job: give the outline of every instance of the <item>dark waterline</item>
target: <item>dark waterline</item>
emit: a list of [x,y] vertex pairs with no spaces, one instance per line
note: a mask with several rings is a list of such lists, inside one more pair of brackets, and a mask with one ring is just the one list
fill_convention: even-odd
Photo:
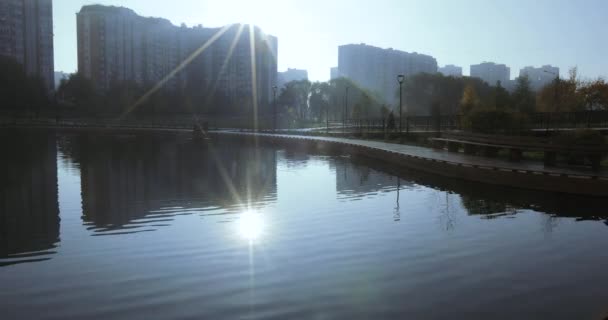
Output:
[[468,318],[514,319],[600,319],[608,314],[608,225],[606,200],[485,186],[419,174],[346,155],[316,154],[308,150],[286,149],[223,138],[209,142],[193,141],[188,135],[120,135],[86,134],[57,135],[47,132],[0,131],[2,145],[0,199],[0,313],[3,319],[123,318],[264,319],[406,318],[419,319]]

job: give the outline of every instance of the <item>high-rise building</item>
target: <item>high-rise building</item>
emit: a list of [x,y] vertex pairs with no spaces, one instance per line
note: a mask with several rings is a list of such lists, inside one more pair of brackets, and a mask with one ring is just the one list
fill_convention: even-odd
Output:
[[294,81],[308,80],[308,74],[307,70],[296,69],[288,68],[288,70],[284,72],[279,72],[278,75],[278,86],[281,87],[285,86],[288,83]]
[[520,70],[520,77],[528,76],[531,88],[536,91],[540,90],[547,85],[559,77],[560,71],[559,67],[554,67],[550,65],[545,65],[539,68],[535,68],[531,66],[526,67]]
[[11,57],[23,65],[28,75],[40,77],[49,91],[54,90],[54,68],[53,35],[52,0],[0,0],[0,55]]
[[340,76],[339,68],[337,67],[332,67],[330,70],[330,80],[338,79]]
[[339,72],[340,76],[348,78],[359,85],[378,94],[388,102],[394,104],[398,101],[397,93],[399,86],[397,79],[397,75],[402,74],[408,76],[414,75],[420,73],[437,73],[437,63],[436,59],[430,56],[416,53],[411,53],[390,49],[384,49],[364,44],[351,44],[339,46]]
[[491,62],[484,62],[477,65],[471,65],[470,70],[470,76],[478,78],[484,81],[492,86],[496,86],[499,81],[503,87],[509,83],[510,79],[510,68],[503,64],[498,64]]
[[438,69],[438,72],[444,75],[444,76],[461,77],[463,76],[462,68],[454,65],[447,65]]
[[174,91],[187,85],[195,85],[200,93],[206,96],[220,96],[232,104],[265,106],[269,105],[272,95],[272,88],[277,82],[277,65],[278,43],[277,38],[263,33],[258,27],[237,24],[220,28],[212,28],[175,26],[165,19],[141,17],[130,9],[119,7],[92,5],[83,7],[77,15],[78,25],[78,50],[79,72],[91,80],[99,90],[108,90],[112,84],[129,81],[145,87],[149,87],[161,83],[164,90]]

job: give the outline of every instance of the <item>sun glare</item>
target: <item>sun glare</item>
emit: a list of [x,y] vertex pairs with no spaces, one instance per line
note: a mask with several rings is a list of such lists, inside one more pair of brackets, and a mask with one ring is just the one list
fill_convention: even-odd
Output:
[[258,213],[252,211],[248,211],[243,213],[239,219],[237,225],[237,231],[239,236],[244,239],[252,242],[257,240],[261,238],[264,233],[265,225],[262,216]]

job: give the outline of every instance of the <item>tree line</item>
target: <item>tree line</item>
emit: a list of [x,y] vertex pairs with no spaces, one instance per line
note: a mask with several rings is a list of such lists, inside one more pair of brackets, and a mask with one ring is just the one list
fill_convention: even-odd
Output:
[[[97,90],[91,81],[81,74],[77,73],[62,81],[57,92],[53,95],[46,91],[41,79],[29,76],[18,62],[10,58],[0,56],[0,66],[3,71],[0,77],[0,90],[1,108],[5,112],[36,112],[47,109],[50,104],[70,115],[93,116],[121,114],[136,105],[135,114],[168,116],[174,114],[201,114],[220,117],[225,116],[250,116],[250,110],[242,107],[248,101],[233,101],[219,91],[201,90],[201,79],[188,79],[182,82],[175,82],[172,88],[162,88],[147,96],[152,86],[142,86],[132,82],[113,82],[107,91]],[[537,112],[569,112],[589,110],[608,110],[608,84],[601,78],[590,81],[582,81],[574,68],[567,79],[556,79],[538,92],[532,91],[529,79],[522,77],[518,78],[514,89],[510,92],[500,83],[490,85],[476,78],[464,77],[447,77],[440,74],[418,74],[407,78],[403,86],[403,116],[472,115],[491,112],[521,117]],[[296,81],[288,83],[278,91],[276,101],[270,101],[268,106],[261,106],[267,114],[274,112],[274,106],[281,116],[294,120],[316,122],[367,119],[384,119],[398,117],[399,106],[387,102],[380,94],[361,87],[346,77],[324,82]]]
[[45,87],[42,79],[38,77],[28,75],[22,65],[12,58],[0,56],[0,85],[0,108],[3,113],[38,113],[42,108],[46,107],[51,103],[52,97]]

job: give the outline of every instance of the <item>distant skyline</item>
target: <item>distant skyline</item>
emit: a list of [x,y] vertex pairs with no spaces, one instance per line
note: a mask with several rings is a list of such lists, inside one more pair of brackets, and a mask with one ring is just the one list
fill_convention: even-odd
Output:
[[76,14],[83,5],[94,4],[123,6],[133,9],[140,15],[166,18],[176,25],[184,23],[190,26],[201,24],[206,27],[217,27],[233,23],[253,23],[279,39],[279,72],[290,68],[307,69],[311,81],[324,81],[330,78],[330,68],[338,65],[338,46],[351,43],[364,43],[380,47],[433,55],[441,66],[452,64],[463,67],[463,74],[469,75],[469,65],[487,61],[505,64],[511,68],[513,79],[524,66],[539,66],[549,64],[560,68],[565,77],[570,67],[577,66],[583,78],[608,77],[608,59],[604,56],[608,50],[605,33],[608,28],[608,20],[604,16],[608,9],[608,2],[601,0],[571,1],[567,0],[507,1],[468,0],[458,1],[422,0],[331,1],[311,0],[305,2],[282,0],[175,0],[170,2],[142,0],[54,0],[55,66],[56,71],[74,72],[77,68],[76,33]]

